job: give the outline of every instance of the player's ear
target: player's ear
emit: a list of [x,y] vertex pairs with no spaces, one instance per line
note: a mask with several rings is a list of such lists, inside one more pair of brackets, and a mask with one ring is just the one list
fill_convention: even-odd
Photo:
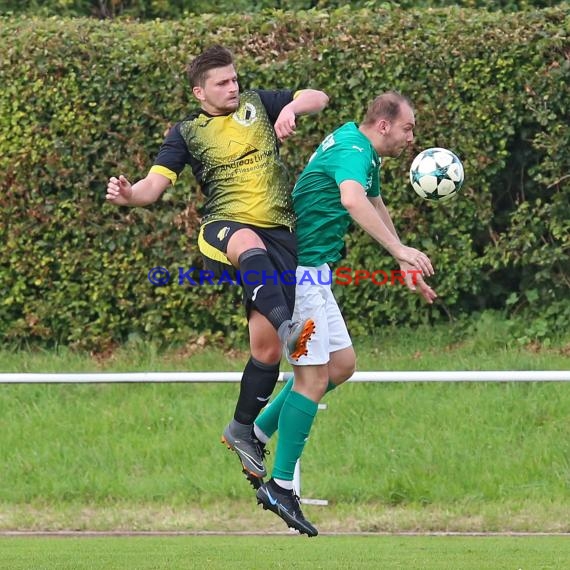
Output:
[[195,86],[191,89],[194,95],[199,101],[203,101],[204,99],[204,91],[202,87],[200,86]]
[[390,130],[391,126],[391,123],[385,119],[379,119],[377,125],[377,127],[379,134],[383,135],[387,134]]

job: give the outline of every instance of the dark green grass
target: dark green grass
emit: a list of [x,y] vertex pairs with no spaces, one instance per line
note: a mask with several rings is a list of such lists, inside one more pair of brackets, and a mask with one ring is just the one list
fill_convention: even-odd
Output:
[[295,536],[200,536],[187,537],[37,538],[0,538],[0,548],[2,552],[1,567],[12,570],[135,570],[221,569],[243,568],[248,570],[274,568],[316,569],[435,570],[563,570],[570,559],[570,539],[562,537],[419,537],[325,536],[312,539]]
[[[408,503],[450,505],[458,502],[529,501],[567,501],[570,466],[570,385],[557,383],[493,384],[377,384],[357,383],[344,386],[326,396],[327,409],[319,412],[303,458],[304,487],[309,496],[330,498],[339,503],[381,503],[392,506]],[[65,385],[5,386],[0,395],[0,465],[6,485],[0,485],[0,501],[11,504],[43,501],[51,504],[79,502],[107,505],[115,501],[182,505],[188,503],[204,505],[223,499],[246,499],[249,490],[236,475],[238,460],[219,443],[220,432],[232,408],[238,385],[146,385]]]
[[[569,531],[570,383],[349,383],[326,396],[327,409],[319,412],[302,460],[303,496],[329,499],[329,508],[307,508],[311,519],[322,531],[347,530]],[[0,385],[0,529],[280,530],[283,526],[278,518],[259,510],[240,472],[236,457],[219,443],[220,433],[233,412],[238,390],[238,384]],[[492,322],[470,337],[458,337],[453,329],[390,330],[383,339],[367,339],[357,345],[361,370],[434,369],[569,369],[568,336],[549,348],[507,346],[501,334],[501,322]],[[245,353],[187,347],[161,353],[154,347],[135,343],[102,360],[64,350],[52,352],[0,352],[0,370],[36,372],[170,370],[240,370],[246,358]]]

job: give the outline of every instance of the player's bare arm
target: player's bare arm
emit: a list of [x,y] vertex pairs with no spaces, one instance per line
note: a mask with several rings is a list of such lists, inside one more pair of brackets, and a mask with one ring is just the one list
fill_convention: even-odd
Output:
[[294,134],[296,126],[296,116],[306,114],[319,112],[327,106],[329,99],[327,95],[322,91],[310,89],[305,89],[297,92],[293,101],[284,107],[279,115],[275,124],[275,131],[280,141],[282,141]]
[[170,185],[171,181],[163,175],[155,173],[150,173],[144,178],[132,185],[127,178],[121,174],[118,178],[113,176],[109,179],[107,187],[106,200],[116,205],[129,206],[136,207],[145,206],[157,201],[162,194]]
[[398,238],[398,235],[392,219],[390,214],[381,197],[379,196],[377,197],[368,197],[368,199],[375,209],[382,220],[391,232]]
[[[436,293],[425,281],[420,273],[411,264],[404,262],[400,262],[400,268],[404,274],[407,287],[412,291],[417,291],[428,303],[432,304],[437,297]],[[381,197],[369,197],[368,199],[374,207],[382,220],[395,236],[398,236],[390,214]]]
[[349,179],[340,184],[341,202],[354,220],[374,239],[379,243],[399,262],[406,262],[418,269],[425,275],[433,275],[434,271],[430,260],[422,251],[403,245],[394,233],[389,229],[367,197],[364,189],[360,183]]

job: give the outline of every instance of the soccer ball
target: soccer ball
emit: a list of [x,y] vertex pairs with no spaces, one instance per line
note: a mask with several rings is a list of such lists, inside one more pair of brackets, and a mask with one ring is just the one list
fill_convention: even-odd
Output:
[[425,199],[433,201],[444,201],[455,195],[460,189],[464,180],[464,171],[462,163],[454,153],[444,148],[429,148],[418,154],[414,159],[411,165],[409,174],[412,187],[418,195]]

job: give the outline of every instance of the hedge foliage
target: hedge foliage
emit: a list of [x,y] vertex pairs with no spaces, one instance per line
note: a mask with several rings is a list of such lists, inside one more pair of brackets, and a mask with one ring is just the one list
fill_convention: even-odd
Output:
[[[454,8],[421,10],[373,9],[194,17],[177,22],[103,22],[91,19],[0,19],[0,244],[0,333],[10,342],[59,343],[98,350],[132,337],[171,342],[203,334],[243,338],[246,330],[237,287],[194,287],[176,284],[177,268],[202,267],[195,242],[201,196],[189,170],[158,204],[140,209],[117,208],[103,202],[108,176],[123,173],[135,181],[146,174],[168,125],[184,116],[194,104],[186,84],[185,63],[211,43],[222,43],[235,50],[242,87],[314,87],[327,91],[332,104],[320,116],[300,118],[296,139],[284,144],[283,156],[296,176],[322,137],[345,120],[361,120],[366,103],[380,91],[395,88],[410,96],[416,107],[417,130],[414,153],[396,160],[387,160],[383,172],[384,197],[405,243],[424,249],[432,256],[438,272],[433,281],[441,300],[431,308],[401,287],[337,286],[337,295],[354,334],[378,332],[386,323],[416,323],[472,315],[490,307],[527,315],[536,323],[525,335],[544,337],[569,322],[569,215],[570,129],[568,118],[570,76],[569,13],[565,6],[538,11],[501,14]],[[451,147],[462,159],[467,173],[464,189],[459,199],[435,205],[419,200],[407,182],[407,169],[415,152],[430,146]],[[344,264],[356,268],[390,270],[394,262],[357,229],[349,237],[349,252]],[[174,274],[174,285],[151,287],[146,274],[154,266],[164,266]]]
[[390,6],[404,8],[435,7],[455,6],[480,9],[514,11],[557,6],[565,0],[397,0],[353,0],[349,2],[342,0],[219,0],[215,2],[208,0],[122,0],[53,0],[0,0],[0,13],[22,14],[45,17],[56,16],[75,17],[116,18],[126,17],[147,20],[158,18],[169,19],[178,19],[184,16],[209,13],[226,14],[239,12],[244,13],[253,13],[265,10],[285,9],[293,11],[314,9],[327,10],[334,9],[348,5],[354,8],[385,8]]

